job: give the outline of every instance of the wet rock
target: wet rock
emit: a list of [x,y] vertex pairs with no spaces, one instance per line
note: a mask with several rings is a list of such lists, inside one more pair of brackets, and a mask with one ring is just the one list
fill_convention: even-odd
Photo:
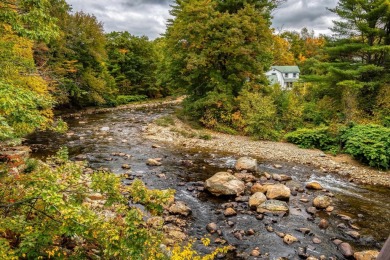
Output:
[[176,201],[175,203],[171,205],[168,209],[169,213],[173,214],[184,215],[182,216],[187,216],[191,213],[191,209],[183,202],[179,201]]
[[266,179],[271,179],[272,176],[267,172],[264,172],[263,175]]
[[339,243],[338,248],[343,255],[344,257],[349,258],[353,256],[354,255],[354,251],[353,249],[349,243],[344,242],[340,244]]
[[226,243],[226,240],[222,239],[218,237],[219,238],[217,238],[213,241],[217,244],[222,244],[222,245]]
[[249,204],[250,208],[255,208],[255,209],[261,204],[267,200],[266,196],[261,192],[255,192],[249,199]]
[[321,219],[318,225],[320,229],[327,229],[329,226],[329,222],[325,219]]
[[238,202],[248,202],[249,200],[249,196],[239,196],[235,198],[235,201]]
[[313,215],[317,212],[317,209],[314,207],[308,207],[307,209],[306,207],[306,212]]
[[337,214],[337,216],[341,218],[343,220],[344,220],[348,221],[352,219],[350,216],[343,214]]
[[235,173],[234,176],[240,180],[246,182],[254,182],[258,179],[256,177],[251,174],[245,173]]
[[313,256],[310,256],[305,259],[307,260],[317,260],[319,259]]
[[323,188],[320,183],[316,182],[310,182],[306,184],[306,188],[308,189],[317,190],[322,190]]
[[349,231],[345,232],[345,233],[355,239],[359,239],[360,237],[360,233],[356,231]]
[[266,229],[268,232],[273,232],[274,230],[272,226],[267,226]]
[[237,240],[242,240],[243,238],[242,233],[239,231],[235,231],[237,232],[233,232],[235,233],[233,234],[235,238],[239,239]]
[[158,174],[157,176],[162,179],[166,179],[166,175],[162,173],[163,174]]
[[121,168],[124,169],[131,169],[131,166],[128,164],[122,164]]
[[253,194],[257,192],[259,192],[266,193],[269,186],[267,185],[263,185],[259,183],[255,183],[251,188],[251,193]]
[[150,159],[147,160],[146,164],[149,166],[161,166],[162,164],[162,163],[155,159],[150,158]]
[[367,250],[369,251],[355,252],[354,255],[355,259],[358,260],[372,260],[377,259],[378,255],[379,255],[379,251],[373,250]]
[[274,164],[273,167],[277,169],[279,169],[283,168],[283,166],[278,164]]
[[283,242],[289,245],[293,244],[293,243],[298,241],[299,240],[295,237],[289,234],[286,234],[283,239]]
[[292,180],[292,177],[284,174],[281,174],[280,177],[280,181],[288,181]]
[[153,143],[152,148],[160,148],[162,147],[156,144],[154,144]]
[[83,154],[80,154],[76,156],[75,159],[75,160],[80,161],[87,160],[87,155]]
[[260,256],[261,252],[259,248],[254,248],[256,249],[252,250],[250,255],[256,257]]
[[305,198],[300,198],[302,199],[298,199],[302,202],[305,203],[309,202],[309,199]]
[[257,212],[260,213],[281,213],[288,212],[289,210],[288,204],[286,202],[277,200],[268,200],[258,206],[257,208]]
[[255,234],[255,231],[253,229],[249,229],[246,231],[246,234],[247,236],[251,236]]
[[338,246],[339,245],[342,243],[343,243],[343,241],[339,239],[334,239],[332,242],[336,245]]
[[238,195],[244,192],[245,186],[244,182],[241,181],[231,174],[227,172],[218,172],[213,176],[205,181],[205,188],[213,194],[217,196],[222,195]]
[[314,237],[312,240],[312,242],[315,244],[319,244],[323,242],[317,237]]
[[256,219],[261,220],[262,220],[264,219],[264,215],[262,214],[258,214],[257,216],[256,214]]
[[276,181],[281,181],[281,176],[278,174],[273,174],[272,176],[272,180],[273,179]]
[[341,229],[345,229],[348,227],[343,223],[341,223],[336,226]]
[[317,196],[313,201],[313,206],[317,208],[318,209],[325,209],[332,204],[332,199],[330,197],[322,195],[319,196]]
[[268,187],[266,195],[268,199],[285,200],[289,200],[291,193],[290,189],[286,186],[282,184],[277,184]]
[[237,212],[232,208],[228,208],[224,211],[224,215],[227,217],[233,216],[237,215]]
[[180,162],[182,163],[180,164],[186,167],[190,167],[194,165],[194,163],[190,160],[181,160]]
[[333,212],[334,211],[334,207],[333,206],[329,206],[324,210],[327,212]]
[[213,233],[215,233],[216,232],[218,228],[216,223],[210,223],[208,224],[207,224],[206,228],[208,232]]
[[228,226],[233,227],[235,224],[233,221],[227,221]]
[[254,172],[257,171],[257,160],[249,157],[242,157],[238,159],[235,165],[235,169],[239,171],[244,170],[250,171]]
[[163,229],[166,235],[166,238],[164,242],[169,245],[172,245],[179,242],[179,243],[187,239],[187,235],[179,228],[170,224],[165,226],[164,225]]

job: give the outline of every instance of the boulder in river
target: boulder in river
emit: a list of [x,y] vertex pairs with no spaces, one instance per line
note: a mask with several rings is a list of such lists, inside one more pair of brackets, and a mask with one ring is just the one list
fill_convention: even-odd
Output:
[[239,171],[245,170],[253,172],[257,171],[257,160],[249,157],[242,157],[238,159],[235,165],[235,169]]
[[255,208],[267,200],[266,196],[261,192],[255,192],[249,199],[249,204],[250,208]]
[[354,251],[350,244],[345,242],[343,242],[339,244],[338,247],[341,253],[342,253],[344,257],[349,258],[350,258],[354,255]]
[[283,238],[283,242],[289,245],[291,245],[293,243],[298,241],[299,240],[295,237],[289,234],[286,234]]
[[310,182],[306,184],[306,188],[308,189],[317,190],[322,190],[323,188],[320,183],[316,182],[312,181],[314,182]]
[[358,260],[370,260],[377,259],[378,255],[379,255],[379,251],[373,250],[367,250],[369,251],[355,252],[354,255],[355,259]]
[[319,196],[317,196],[313,201],[313,206],[317,208],[318,209],[325,209],[332,204],[332,199],[330,197],[322,195]]
[[286,186],[282,184],[276,184],[268,187],[267,192],[266,194],[268,199],[285,200],[289,200],[291,193],[290,189]]
[[222,195],[238,195],[244,192],[245,186],[244,182],[241,181],[231,174],[227,172],[218,172],[210,178],[206,180],[204,186],[208,191],[217,196]]
[[285,213],[289,211],[289,208],[287,203],[283,201],[275,200],[268,200],[264,202],[257,207],[257,212],[260,213],[268,213],[266,212],[275,213]]
[[146,164],[149,166],[161,166],[162,164],[161,162],[155,159],[150,158],[150,159],[147,160]]
[[169,213],[174,214],[182,215],[184,216],[188,216],[191,212],[191,210],[184,202],[180,201],[177,201],[171,205],[168,209]]

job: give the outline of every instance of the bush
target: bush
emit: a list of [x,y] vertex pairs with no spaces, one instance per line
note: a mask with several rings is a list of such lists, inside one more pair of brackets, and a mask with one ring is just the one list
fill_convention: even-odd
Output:
[[363,162],[368,164],[373,167],[388,169],[390,165],[390,128],[377,125],[369,124],[371,125],[356,125],[349,128],[343,131],[341,138],[345,152],[351,155],[355,158]]
[[119,95],[116,100],[117,105],[122,105],[127,104],[133,102],[142,101],[148,98],[147,97],[146,95]]
[[303,128],[293,132],[286,134],[285,137],[287,141],[295,144],[302,148],[317,148],[326,151],[336,152],[338,149],[337,145],[338,141],[337,135],[331,133],[328,127],[319,127],[313,129]]

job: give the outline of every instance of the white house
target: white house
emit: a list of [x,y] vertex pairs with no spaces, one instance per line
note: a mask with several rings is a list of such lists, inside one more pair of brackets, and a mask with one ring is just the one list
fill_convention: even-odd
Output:
[[279,84],[283,90],[284,89],[290,88],[292,87],[294,82],[298,81],[299,77],[300,71],[298,66],[272,66],[270,70],[266,73],[266,75],[271,85],[275,84]]

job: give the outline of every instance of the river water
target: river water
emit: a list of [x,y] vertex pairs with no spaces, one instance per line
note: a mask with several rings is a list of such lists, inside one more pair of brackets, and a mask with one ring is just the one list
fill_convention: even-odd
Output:
[[[232,169],[237,158],[234,154],[214,153],[210,151],[189,150],[162,144],[160,148],[152,148],[153,142],[142,137],[142,133],[150,122],[174,111],[174,107],[162,107],[150,109],[137,109],[117,110],[98,114],[84,115],[66,120],[69,126],[68,134],[64,135],[45,132],[31,135],[25,143],[33,147],[33,156],[41,158],[54,154],[61,146],[67,146],[72,159],[81,154],[85,156],[91,168],[107,168],[117,174],[127,172],[121,166],[128,163],[131,167],[131,173],[134,177],[142,179],[150,188],[171,188],[176,190],[176,199],[183,201],[192,208],[192,214],[189,218],[188,233],[197,239],[208,235],[205,226],[211,222],[215,222],[221,230],[221,238],[238,249],[224,259],[253,258],[248,255],[256,247],[260,248],[261,256],[257,259],[298,259],[298,252],[303,251],[308,255],[344,258],[332,241],[337,238],[351,244],[356,251],[371,249],[379,249],[390,233],[390,210],[389,189],[356,185],[334,175],[328,175],[307,166],[288,163],[263,161],[259,158],[259,172],[280,173],[292,176],[294,182],[298,185],[313,180],[320,182],[322,186],[334,194],[333,201],[335,210],[331,215],[320,211],[313,217],[304,210],[309,205],[299,201],[302,195],[312,199],[318,192],[307,192],[290,197],[290,214],[284,217],[267,215],[261,220],[256,218],[256,213],[248,209],[247,203],[241,201],[235,205],[239,215],[227,219],[222,213],[224,203],[234,202],[234,198],[218,198],[198,188],[200,183],[217,172]],[[291,234],[298,238],[299,242],[289,245],[284,244],[282,239],[274,232],[267,232],[267,226],[271,226],[275,231]],[[162,166],[156,167],[147,166],[145,162],[149,158],[162,158]],[[360,238],[356,240],[345,233],[351,230],[351,224],[359,228]],[[331,226],[325,230],[318,229],[318,223],[322,217],[327,219]],[[237,231],[255,230],[255,235],[236,237]],[[311,231],[307,235],[296,230],[300,228],[307,228]],[[349,216],[351,220],[344,220],[336,214],[343,214]],[[312,242],[314,236],[322,241],[319,245]],[[128,156],[113,156],[114,153],[123,153]],[[208,251],[198,244],[197,250]],[[211,237],[212,241],[219,236],[214,233]],[[132,180],[126,180],[128,185]],[[275,163],[282,167],[275,167]]]

